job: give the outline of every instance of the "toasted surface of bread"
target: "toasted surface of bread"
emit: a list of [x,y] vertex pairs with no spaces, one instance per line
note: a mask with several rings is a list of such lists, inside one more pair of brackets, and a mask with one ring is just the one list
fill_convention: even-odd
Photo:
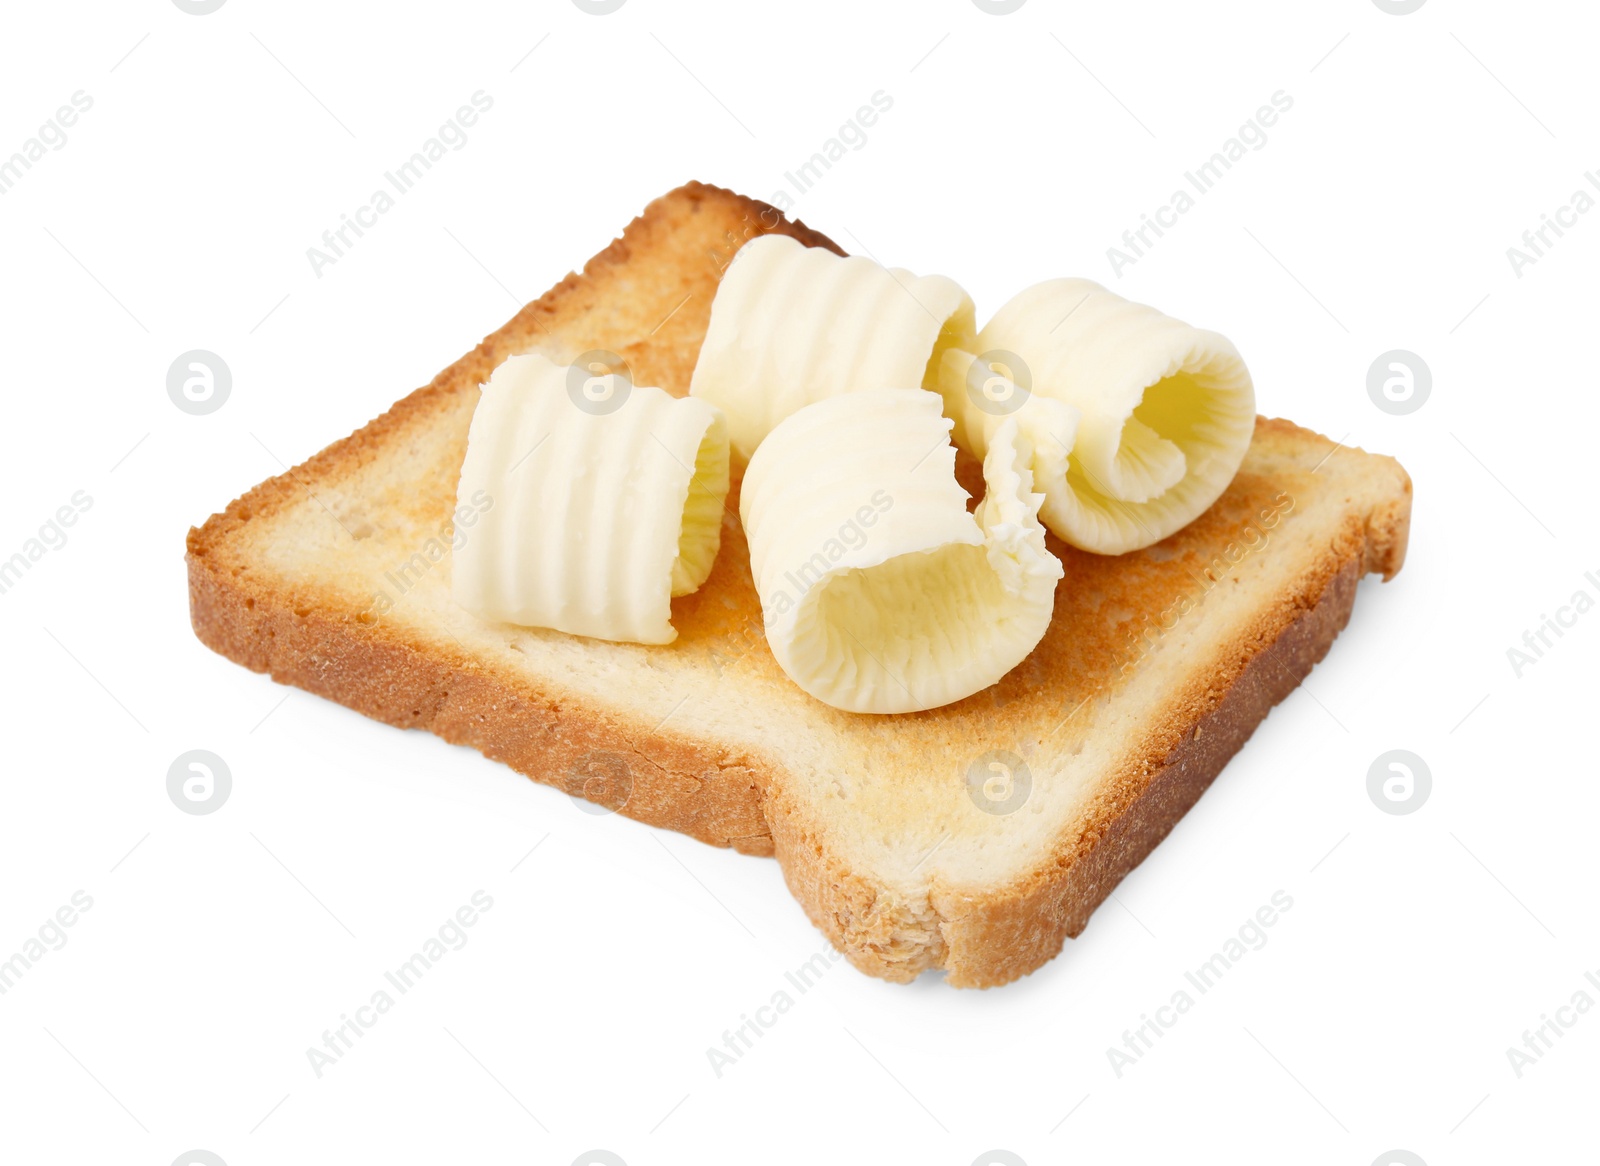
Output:
[[397,726],[429,729],[542,781],[711,843],[778,858],[789,885],[812,919],[860,970],[899,982],[940,967],[955,986],[1000,985],[1043,964],[1186,811],[1272,707],[1300,682],[1348,619],[1357,580],[1368,571],[1393,576],[1405,556],[1411,481],[1394,460],[1348,449],[1284,421],[1259,420],[1252,448],[1230,490],[1189,528],[1140,553],[1102,558],[1049,542],[1066,566],[1050,631],[1032,655],[994,687],[945,708],[888,717],[842,713],[807,697],[781,673],[767,648],[734,493],[724,520],[723,547],[705,587],[672,603],[678,640],[665,648],[613,643],[479,621],[451,602],[449,548],[457,478],[479,385],[505,356],[538,349],[563,362],[594,348],[622,354],[638,382],[685,394],[721,271],[746,239],[776,229],[821,247],[832,243],[763,204],[694,183],[656,200],[617,241],[424,387],[358,432],[237,500],[188,536],[191,615],[198,638],[228,658]]

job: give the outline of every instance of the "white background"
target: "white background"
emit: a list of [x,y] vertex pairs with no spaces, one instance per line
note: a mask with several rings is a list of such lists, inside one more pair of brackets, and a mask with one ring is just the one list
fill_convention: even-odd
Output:
[[[184,15],[168,0],[7,7],[0,89],[0,157],[17,148],[80,89],[94,106],[0,201],[0,317],[8,366],[0,558],[17,551],[78,490],[94,504],[0,602],[8,754],[0,819],[0,960],[82,889],[94,905],[0,1000],[0,1159],[159,1164],[201,1146],[233,1166],[275,1162],[568,1162],[598,1146],[628,1162],[970,1162],[997,1146],[1025,1160],[1370,1163],[1397,1146],[1441,1164],[1595,1160],[1592,1118],[1600,1061],[1600,1008],[1517,1077],[1505,1052],[1600,973],[1594,878],[1596,613],[1588,613],[1519,678],[1506,652],[1597,574],[1594,330],[1600,214],[1587,214],[1519,277],[1505,252],[1600,170],[1589,7],[1435,2],[1396,17],[1370,3],[1051,4],[986,16],[968,0],[791,6],[632,0],[612,16],[587,16],[566,0],[442,5],[232,0],[211,16]],[[1364,582],[1352,626],[1167,840],[1054,962],[1015,985],[983,993],[873,981],[840,963],[720,1079],[705,1054],[826,943],[786,892],[776,865],[599,815],[467,751],[386,727],[237,667],[201,647],[188,628],[182,537],[191,524],[384,410],[605,244],[649,199],[693,177],[766,198],[878,89],[894,106],[795,208],[849,249],[963,281],[985,314],[1028,282],[1077,273],[1233,337],[1252,365],[1262,410],[1403,461],[1417,483],[1411,558],[1394,583]],[[479,888],[495,903],[454,951],[319,1080],[305,1054]],[[318,278],[305,253],[480,88],[494,107],[394,211]],[[1295,904],[1248,957],[1120,1078],[1106,1053],[1278,889]],[[1194,210],[1119,278],[1105,253],[1280,89],[1294,106]],[[227,760],[234,790],[214,815],[180,814],[164,790],[173,758],[201,747]],[[167,399],[167,366],[196,347],[226,359],[234,390],[218,413],[190,417]],[[1410,349],[1432,369],[1432,396],[1409,416],[1381,412],[1365,391],[1368,365],[1389,349]],[[1379,812],[1365,789],[1373,758],[1400,747],[1427,760],[1432,797],[1408,817]]]

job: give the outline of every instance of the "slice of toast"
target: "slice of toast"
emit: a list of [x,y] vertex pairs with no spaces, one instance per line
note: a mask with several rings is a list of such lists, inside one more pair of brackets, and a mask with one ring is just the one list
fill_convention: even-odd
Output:
[[187,536],[192,625],[202,641],[228,658],[397,726],[428,729],[549,784],[713,844],[778,858],[789,886],[815,923],[862,971],[898,982],[941,968],[952,986],[998,986],[1042,965],[1185,813],[1271,708],[1301,681],[1348,619],[1360,576],[1395,574],[1405,554],[1412,486],[1396,461],[1344,448],[1284,421],[1259,420],[1252,448],[1230,490],[1193,525],[1144,552],[1103,558],[1049,542],[1066,567],[1050,632],[1028,659],[992,688],[939,710],[887,717],[841,713],[806,696],[781,673],[767,648],[734,493],[725,516],[722,549],[707,585],[672,604],[679,639],[666,648],[610,643],[480,621],[453,604],[448,580],[456,483],[479,384],[504,357],[538,348],[563,361],[594,348],[622,354],[638,382],[685,394],[721,271],[746,239],[775,229],[822,247],[831,242],[760,203],[694,183],[658,199],[612,245],[391,411],[287,473],[263,483]]

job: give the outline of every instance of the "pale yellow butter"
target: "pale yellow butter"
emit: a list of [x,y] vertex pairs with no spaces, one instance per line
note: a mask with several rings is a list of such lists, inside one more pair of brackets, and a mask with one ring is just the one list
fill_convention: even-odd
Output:
[[947,347],[970,349],[975,341],[975,314],[971,298],[951,279],[886,268],[863,256],[842,257],[824,248],[808,248],[788,236],[766,235],[751,241],[739,251],[720,284],[691,383],[691,395],[719,406],[727,416],[731,444],[737,456],[747,460],[774,426],[801,407],[838,394],[866,389],[937,388],[939,358]]
[[674,398],[659,388],[631,385],[624,377],[559,366],[537,353],[508,358],[490,376],[474,413],[458,489],[461,500],[482,491],[494,502],[453,554],[452,590],[456,603],[486,619],[612,640],[656,644],[672,642],[671,598],[697,589],[709,574],[720,543],[722,515],[730,479],[726,428],[720,411],[704,401]]
[[1118,554],[1151,545],[1193,521],[1223,493],[1240,465],[1254,432],[1255,402],[1250,374],[1234,346],[1222,335],[1189,326],[1083,279],[1057,279],[1024,290],[1003,306],[978,334],[974,351],[951,350],[941,354],[939,385],[963,446],[982,457],[1000,423],[1013,418],[1035,449],[1034,485],[1046,495],[1040,518],[1065,542],[1097,553]]
[[780,667],[806,692],[836,708],[865,713],[898,713],[932,708],[962,699],[996,682],[1026,657],[1048,629],[1062,564],[1047,550],[1028,467],[1031,457],[1013,420],[995,431],[983,466],[987,493],[974,514],[954,474],[955,452],[937,394],[897,389],[848,392],[802,408],[775,427],[757,451],[742,483],[741,508],[769,644]]

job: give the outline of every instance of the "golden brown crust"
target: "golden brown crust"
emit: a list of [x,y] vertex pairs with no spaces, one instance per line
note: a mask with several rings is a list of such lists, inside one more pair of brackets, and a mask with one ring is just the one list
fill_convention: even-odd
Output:
[[1063,854],[1028,882],[977,902],[939,902],[949,946],[961,956],[945,964],[950,984],[961,987],[986,987],[1002,984],[1039,967],[1059,952],[1066,938],[1079,935],[1094,910],[1194,804],[1271,709],[1304,679],[1348,621],[1362,567],[1351,558],[1327,583],[1315,605],[1296,614],[1265,650],[1241,658],[1223,696],[1192,722],[1176,724],[1178,741],[1151,770],[1132,769],[1121,789],[1142,783],[1142,789],[1119,809],[1108,807],[1096,833],[1083,839],[1074,854]]
[[1322,446],[1312,471],[1338,457],[1356,456],[1383,464],[1397,477],[1397,484],[1390,496],[1374,506],[1368,515],[1365,531],[1365,558],[1362,573],[1379,573],[1386,582],[1393,578],[1403,566],[1408,545],[1412,506],[1413,484],[1409,474],[1394,459],[1344,447],[1282,418],[1258,418],[1257,435],[1270,434],[1310,439],[1313,444]]
[[1347,542],[1297,594],[1286,596],[1187,693],[1177,694],[1139,749],[1110,781],[1090,820],[1075,837],[1063,838],[1052,858],[1015,884],[976,895],[934,889],[925,919],[908,918],[903,903],[881,901],[882,889],[828,857],[825,842],[804,829],[801,816],[783,813],[781,794],[768,811],[777,855],[790,888],[812,919],[862,972],[902,983],[931,968],[943,968],[950,986],[979,988],[1001,985],[1037,969],[1060,952],[1066,938],[1078,936],[1094,910],[1194,804],[1275,704],[1291,693],[1325,654],[1350,617],[1358,579],[1366,572],[1364,548]]
[[[716,188],[692,184],[656,201],[578,275],[569,276],[458,362],[358,432],[251,491],[189,534],[187,558],[193,626],[200,640],[231,659],[400,727],[425,728],[454,743],[466,744],[534,778],[647,822],[752,854],[777,855],[790,886],[813,920],[863,971],[896,981],[942,966],[955,986],[988,986],[1014,979],[1050,959],[1118,882],[1180,818],[1271,707],[1300,681],[1347,619],[1357,577],[1370,570],[1391,576],[1404,561],[1411,483],[1394,463],[1338,447],[1285,421],[1260,419],[1250,467],[1211,511],[1147,556],[1107,559],[1051,545],[1067,567],[1051,632],[1032,657],[993,689],[946,708],[894,719],[906,741],[971,740],[1001,705],[1069,706],[1117,676],[1142,629],[1133,613],[1159,611],[1290,486],[1347,457],[1384,465],[1392,483],[1362,507],[1350,507],[1325,552],[1204,667],[1190,668],[1191,688],[1168,694],[1144,737],[1105,778],[1092,805],[1059,839],[1049,860],[1016,882],[974,893],[935,884],[923,898],[907,898],[838,859],[776,759],[716,740],[643,723],[625,709],[578,697],[328,601],[313,581],[304,595],[241,549],[252,527],[338,483],[447,417],[503,357],[547,341],[553,348],[614,347],[646,382],[685,392],[719,273],[746,239],[774,229],[838,251],[831,242],[766,206]],[[760,676],[774,669],[759,638],[759,612],[738,528],[731,527],[711,581],[674,609],[680,644],[714,653],[753,641],[750,658],[725,664]],[[657,281],[647,302],[666,319],[620,330],[611,323],[618,302],[642,298],[636,284],[647,271]],[[817,724],[836,734],[851,731],[848,716],[817,708]],[[449,514],[454,482],[439,505]]]
[[468,745],[522,773],[650,824],[759,856],[771,856],[771,841],[761,810],[762,789],[756,771],[720,757],[719,751],[663,734],[638,735],[592,709],[509,684],[465,660],[420,648],[388,634],[382,626],[360,630],[312,611],[295,612],[269,591],[257,599],[254,584],[220,580],[201,557],[190,557],[191,618],[197,635],[207,646],[241,664],[397,727],[425,729],[452,743]]

